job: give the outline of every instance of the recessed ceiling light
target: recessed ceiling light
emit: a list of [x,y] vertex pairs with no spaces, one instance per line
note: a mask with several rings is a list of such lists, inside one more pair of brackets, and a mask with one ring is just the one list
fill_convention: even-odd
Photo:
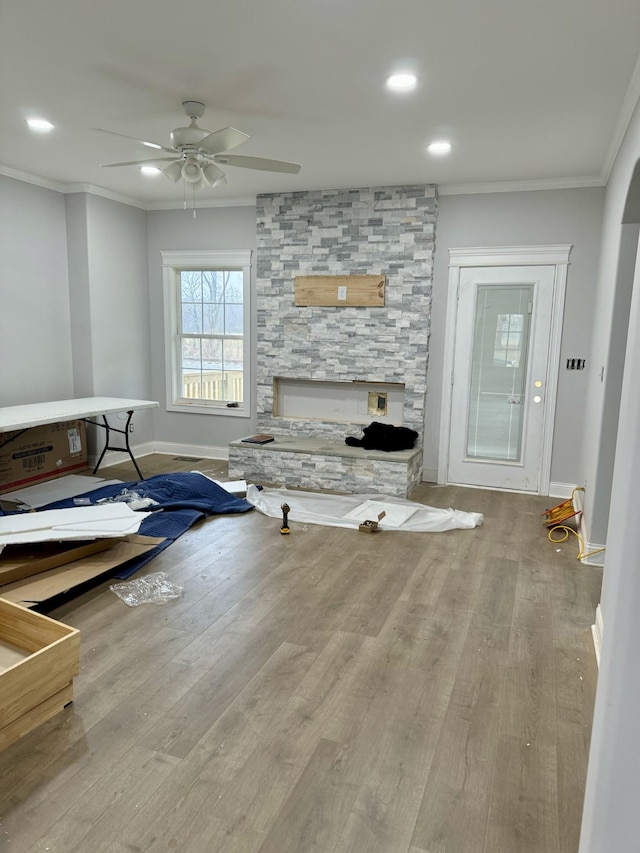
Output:
[[156,167],[152,166],[142,166],[141,171],[144,175],[149,176],[154,176],[160,174],[160,169]]
[[54,125],[50,122],[46,120],[42,119],[33,118],[26,121],[30,129],[40,132],[47,132],[53,129]]
[[452,146],[450,142],[442,140],[443,141],[435,141],[427,146],[427,151],[432,154],[437,155],[445,155],[451,152]]
[[401,92],[404,91],[409,91],[415,88],[417,84],[417,77],[413,73],[407,72],[400,72],[391,75],[387,78],[386,83],[387,87],[393,91]]

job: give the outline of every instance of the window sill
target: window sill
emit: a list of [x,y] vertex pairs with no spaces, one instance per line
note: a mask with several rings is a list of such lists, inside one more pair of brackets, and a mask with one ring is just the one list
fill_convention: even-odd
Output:
[[167,412],[173,412],[199,414],[230,417],[238,417],[249,418],[251,415],[249,409],[243,404],[239,404],[238,407],[227,407],[226,405],[216,406],[208,406],[197,403],[192,404],[186,403],[167,403]]

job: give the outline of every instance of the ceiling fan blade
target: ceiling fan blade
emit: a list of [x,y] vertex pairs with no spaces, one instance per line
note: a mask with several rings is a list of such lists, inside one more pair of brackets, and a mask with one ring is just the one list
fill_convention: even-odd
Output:
[[92,130],[116,136],[145,145],[146,147],[164,151],[168,153],[175,153],[174,149],[166,147],[157,143],[132,137],[116,132],[98,128],[90,128]]
[[300,164],[284,161],[255,157],[239,155],[224,155],[215,155],[216,163],[244,168],[285,173],[297,174],[301,168]]
[[145,166],[143,165],[154,166],[159,163],[172,162],[176,160],[175,155],[174,157],[157,159],[128,161],[115,163],[101,164],[101,167],[117,167],[134,165]]
[[214,155],[234,148],[241,144],[250,138],[248,134],[231,127],[227,127],[212,133],[205,137],[199,142],[197,147],[205,151],[210,155]]

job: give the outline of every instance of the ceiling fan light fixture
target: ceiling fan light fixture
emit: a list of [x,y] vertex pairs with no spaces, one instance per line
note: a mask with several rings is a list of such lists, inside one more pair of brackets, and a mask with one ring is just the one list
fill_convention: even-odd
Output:
[[200,165],[193,161],[189,160],[182,165],[181,174],[186,183],[197,183],[201,180],[202,172]]
[[174,161],[168,165],[162,170],[165,176],[175,183],[181,178],[182,174],[182,164],[178,161]]
[[209,185],[209,187],[213,188],[221,184],[226,183],[226,178],[223,172],[213,163],[208,163],[202,170],[202,176],[205,183]]

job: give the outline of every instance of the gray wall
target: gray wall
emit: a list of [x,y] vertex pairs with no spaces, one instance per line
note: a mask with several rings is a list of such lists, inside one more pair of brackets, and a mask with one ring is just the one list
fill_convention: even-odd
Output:
[[0,366],[0,405],[5,406],[74,397],[69,294],[68,289],[67,242],[64,196],[56,192],[9,178],[0,175]]
[[74,396],[80,397],[94,396],[92,338],[91,291],[88,285],[90,275],[89,271],[87,205],[88,196],[84,193],[75,193],[65,196],[65,202],[67,229],[67,248],[69,279],[69,292],[71,327],[71,338],[73,342],[73,364]]
[[[70,194],[65,201],[68,232],[69,283],[75,396],[108,396],[151,400],[150,333],[148,298],[146,236],[146,213],[136,208],[95,195]],[[152,414],[148,411],[139,411],[134,418],[135,437],[132,442],[139,445],[152,439]],[[96,451],[96,432],[89,430],[89,452]],[[115,425],[127,416],[123,415],[109,419]]]
[[[252,298],[255,304],[255,286],[256,210],[253,205],[234,208],[199,209],[194,220],[191,211],[154,211],[147,214],[148,263],[152,399],[160,401],[160,409],[153,411],[155,441],[201,446],[226,447],[230,441],[255,432],[255,392],[252,387],[252,418],[238,417],[215,413],[206,414],[166,412],[165,334],[164,329],[163,286],[161,251],[240,249],[253,251],[251,279]],[[252,321],[252,337],[255,341],[255,320]],[[253,373],[255,377],[255,351]]]
[[585,433],[584,449],[588,457],[586,468],[585,483],[589,483],[587,490],[588,506],[586,517],[588,521],[589,541],[597,545],[606,543],[609,518],[609,507],[616,450],[620,402],[635,268],[639,229],[637,225],[621,225],[618,261],[615,282],[610,289],[613,293],[610,336],[607,359],[601,366],[597,382],[602,386],[603,392],[599,449],[591,448],[587,438],[590,433]]
[[[590,358],[590,342],[596,288],[604,188],[585,188],[564,190],[440,196],[437,226],[426,408],[424,478],[435,480],[437,475],[445,326],[448,279],[448,252],[449,248],[553,244],[573,244],[568,275],[561,353],[555,430],[552,458],[551,482],[581,485],[582,476],[580,435],[583,427],[588,374],[593,368]],[[567,357],[587,358],[585,371],[567,371],[563,368]]]

